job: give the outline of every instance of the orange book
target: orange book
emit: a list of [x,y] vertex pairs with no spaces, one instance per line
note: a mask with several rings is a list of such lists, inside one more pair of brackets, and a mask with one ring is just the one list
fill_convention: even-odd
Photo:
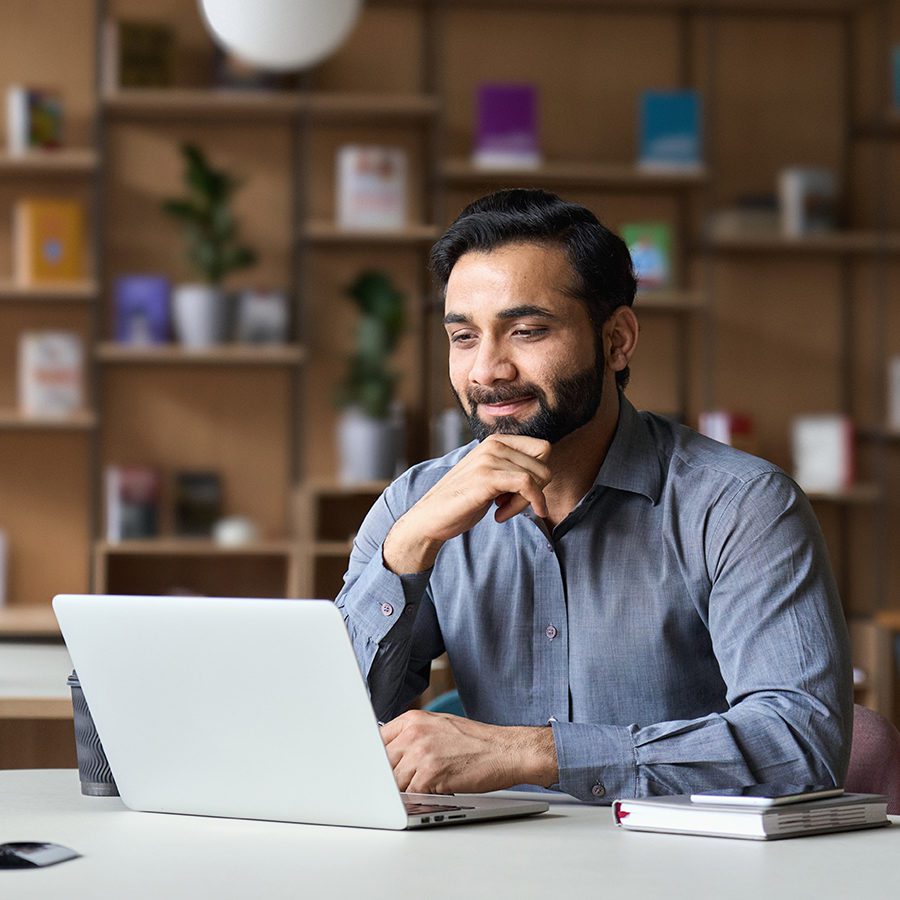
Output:
[[15,272],[17,281],[22,284],[31,285],[75,281],[86,278],[85,253],[85,219],[82,204],[71,200],[32,199],[19,201],[15,209]]

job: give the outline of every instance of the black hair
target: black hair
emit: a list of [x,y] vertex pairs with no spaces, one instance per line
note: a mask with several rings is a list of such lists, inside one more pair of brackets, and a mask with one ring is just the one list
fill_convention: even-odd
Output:
[[[596,333],[599,337],[602,325],[617,307],[633,304],[637,284],[628,248],[622,239],[603,225],[591,211],[582,205],[565,201],[555,194],[539,189],[510,189],[495,192],[469,204],[431,249],[430,268],[441,294],[445,294],[451,271],[461,256],[470,251],[489,251],[511,243],[530,243],[561,246],[565,251],[575,276],[573,284],[564,286],[565,291],[585,304]],[[621,390],[628,384],[629,372],[627,367],[616,375],[616,383]]]

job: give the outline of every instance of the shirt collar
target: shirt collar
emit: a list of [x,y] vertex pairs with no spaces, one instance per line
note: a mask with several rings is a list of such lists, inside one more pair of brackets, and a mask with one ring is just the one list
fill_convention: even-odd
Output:
[[619,392],[619,418],[615,434],[594,482],[595,486],[604,486],[644,495],[655,504],[659,499],[661,491],[661,479],[660,462],[656,446],[646,422],[638,413],[626,397]]

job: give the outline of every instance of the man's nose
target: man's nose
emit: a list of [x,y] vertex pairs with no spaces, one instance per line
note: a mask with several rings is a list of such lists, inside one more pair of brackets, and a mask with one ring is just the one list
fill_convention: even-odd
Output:
[[486,338],[482,338],[477,349],[475,359],[469,373],[469,381],[474,384],[485,385],[490,385],[498,381],[514,381],[518,375],[516,367],[506,352],[504,346],[499,342]]

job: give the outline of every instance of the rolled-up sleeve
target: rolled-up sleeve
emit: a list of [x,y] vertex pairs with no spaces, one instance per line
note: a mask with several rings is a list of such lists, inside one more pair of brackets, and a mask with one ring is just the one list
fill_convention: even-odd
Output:
[[706,614],[714,652],[727,688],[728,709],[695,719],[618,726],[552,722],[560,770],[559,789],[583,799],[607,801],[614,797],[687,793],[700,789],[769,782],[841,784],[847,769],[852,725],[852,683],[847,632],[824,541],[808,500],[785,474],[772,472],[748,480],[710,521],[705,544],[706,563],[711,586]]

